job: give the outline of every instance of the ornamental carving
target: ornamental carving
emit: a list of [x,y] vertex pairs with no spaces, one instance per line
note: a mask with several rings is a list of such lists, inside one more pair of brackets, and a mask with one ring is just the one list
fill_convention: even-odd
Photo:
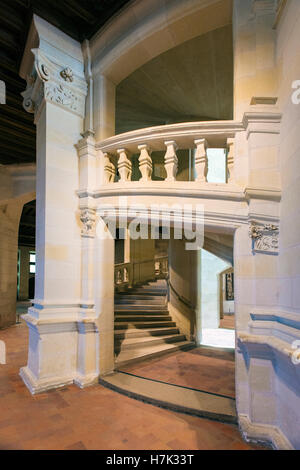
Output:
[[45,90],[45,99],[58,104],[68,108],[73,111],[78,112],[80,111],[81,103],[78,97],[71,89],[65,88],[62,84],[52,83],[47,83]]
[[83,209],[80,215],[80,219],[83,225],[81,232],[82,237],[89,237],[93,238],[95,236],[96,228],[96,223],[97,219],[96,212],[94,209]]
[[70,67],[66,67],[60,72],[60,76],[67,82],[73,82],[74,78],[73,76],[73,72],[71,68]]
[[32,74],[27,77],[27,89],[22,93],[23,99],[23,106],[28,112],[37,114],[40,106],[43,101],[49,101],[65,108],[81,117],[84,117],[85,111],[85,100],[87,93],[87,86],[86,81],[78,77],[75,84],[73,70],[69,67],[62,68],[53,62],[38,49],[32,49],[35,59]]
[[50,77],[50,74],[48,68],[45,64],[38,64],[38,69],[39,75],[43,81],[48,81]]
[[250,226],[249,235],[252,240],[252,248],[254,252],[261,252],[274,254],[278,254],[279,242],[279,226],[270,224],[263,225],[259,225],[255,222],[252,222]]

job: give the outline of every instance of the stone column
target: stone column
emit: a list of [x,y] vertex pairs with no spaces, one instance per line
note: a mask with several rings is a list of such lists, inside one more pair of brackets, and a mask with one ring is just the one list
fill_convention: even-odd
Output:
[[234,77],[235,119],[241,120],[244,112],[250,104],[253,99],[272,99],[278,96],[277,72],[275,60],[276,54],[275,50],[276,46],[276,32],[273,27],[275,22],[276,14],[276,2],[273,0],[234,0],[233,15],[234,49]]
[[[98,364],[100,376],[113,371],[114,367],[114,271],[115,241],[111,234],[105,230],[105,224],[103,218],[97,217],[97,228],[94,241],[95,257],[94,285],[95,293],[95,311],[97,328],[99,332]],[[94,81],[93,108],[95,139],[98,142],[114,135],[115,133],[115,101],[116,85],[108,78],[101,74],[95,74]],[[115,167],[109,159],[109,155],[105,155],[99,150],[97,163],[99,177],[97,180],[98,187],[109,182],[113,182],[115,177]]]
[[115,241],[110,232],[105,229],[106,227],[102,218],[99,218],[96,234],[95,243],[95,306],[97,327],[99,332],[99,371],[100,375],[104,375],[113,371],[114,367],[114,265]]
[[237,408],[240,426],[246,437],[259,436],[263,425],[265,436],[271,438],[278,421],[278,398],[276,388],[276,374],[278,356],[276,350],[277,339],[274,334],[278,327],[272,323],[278,304],[279,293],[278,286],[278,246],[281,187],[278,164],[278,148],[281,116],[275,106],[261,107],[253,104],[249,112],[245,113],[244,122],[246,133],[249,185],[245,190],[249,208],[248,224],[239,228],[235,233],[234,250],[236,333],[237,337],[236,362],[236,384]]
[[78,374],[74,382],[82,388],[97,382],[99,374],[99,360],[98,356],[99,344],[99,332],[96,321],[95,300],[95,239],[97,224],[97,217],[93,199],[90,194],[96,188],[97,156],[93,134],[87,131],[77,145],[79,161],[79,189],[78,193],[80,210],[79,215],[82,226],[81,227],[81,290],[80,311],[78,325]]
[[114,83],[103,75],[99,74],[94,79],[94,115],[95,137],[97,142],[105,139],[115,134],[115,101],[116,87]]
[[[78,374],[78,322],[80,318],[81,300],[81,244],[80,217],[78,213],[78,158],[75,146],[83,130],[87,89],[84,73],[84,64],[80,44],[70,38],[40,18],[34,16],[21,67],[21,76],[27,77],[27,90],[23,93],[25,110],[34,113],[37,130],[37,167],[36,198],[37,202],[36,223],[37,227],[36,240],[36,281],[34,305],[24,317],[29,327],[29,345],[28,364],[19,371],[24,381],[33,394],[74,382]],[[39,40],[40,48],[31,50],[37,36]]]

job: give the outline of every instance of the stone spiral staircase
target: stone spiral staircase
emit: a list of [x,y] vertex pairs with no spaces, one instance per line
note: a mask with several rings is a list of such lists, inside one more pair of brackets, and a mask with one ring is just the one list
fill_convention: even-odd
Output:
[[178,350],[185,350],[194,347],[194,343],[186,339],[185,335],[181,334],[176,324],[172,319],[168,311],[167,296],[167,286],[165,280],[158,280],[155,282],[150,282],[122,293],[115,293],[115,361],[116,367],[132,362],[147,359]]

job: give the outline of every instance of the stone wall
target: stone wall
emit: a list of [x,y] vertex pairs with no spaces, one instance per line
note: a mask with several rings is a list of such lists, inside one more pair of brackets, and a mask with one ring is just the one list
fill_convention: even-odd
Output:
[[[290,0],[277,27],[277,42],[276,57],[280,82],[279,93],[279,104],[283,115],[282,120],[280,140],[280,164],[282,187],[282,196],[280,218],[280,243],[278,305],[282,315],[293,314],[293,325],[299,332],[300,326],[300,209],[299,205],[300,197],[300,137],[299,133],[300,119],[300,104],[293,104],[291,94],[295,91],[292,87],[293,82],[300,79],[300,60],[299,53],[300,31],[300,2],[296,0]],[[282,362],[278,369],[277,381],[276,385],[280,404],[279,409],[279,418],[283,432],[288,436],[291,442],[296,448],[300,449],[300,419],[299,378],[293,369],[287,369]],[[296,333],[294,339],[297,339]]]

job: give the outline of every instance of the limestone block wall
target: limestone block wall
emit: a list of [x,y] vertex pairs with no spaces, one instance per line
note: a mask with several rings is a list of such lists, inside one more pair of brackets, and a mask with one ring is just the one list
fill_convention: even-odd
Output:
[[[282,186],[282,196],[280,216],[280,244],[279,267],[279,289],[278,306],[282,316],[292,315],[294,331],[291,336],[290,341],[297,339],[296,333],[300,328],[300,209],[299,205],[300,197],[300,137],[299,133],[300,119],[300,104],[292,104],[292,94],[296,91],[292,87],[293,82],[300,79],[300,59],[299,52],[300,30],[300,3],[296,0],[289,0],[277,28],[277,41],[276,56],[279,78],[279,104],[283,115],[282,120],[280,139],[280,167]],[[299,391],[300,385],[299,376],[292,367],[285,368],[281,362],[278,372],[276,386],[280,402],[279,417],[283,431],[289,438],[294,447],[300,449],[300,404]]]
[[172,317],[177,324],[181,332],[185,334],[187,338],[196,340],[197,328],[197,316],[198,288],[200,280],[199,272],[201,259],[199,251],[185,251],[185,240],[176,240],[171,238],[169,242],[169,281],[170,285],[169,298],[169,310]]
[[201,328],[218,328],[220,324],[220,301],[219,278],[219,274],[231,265],[206,250],[201,250]]
[[13,202],[3,205],[2,206],[0,201],[0,287],[0,328],[10,326],[16,322],[16,309],[17,287],[17,268],[18,246],[18,234],[19,222],[23,206],[23,205],[17,202]]
[[135,240],[130,239],[130,263],[132,264],[133,280],[133,284],[142,283],[151,280],[155,280],[155,267],[154,263],[155,251],[155,240],[151,239],[145,240],[141,239]]
[[279,97],[280,107],[283,113],[280,140],[280,165],[282,185],[280,240],[280,260],[279,264],[280,284],[279,306],[283,309],[287,309],[298,314],[300,319],[300,211],[299,203],[300,199],[300,138],[299,134],[300,114],[300,104],[293,104],[292,95],[295,91],[292,87],[293,82],[300,79],[300,62],[299,51],[300,29],[300,7],[299,2],[291,0],[282,20],[278,27],[277,50],[277,57],[280,79]]
[[30,251],[32,251],[32,248],[24,246],[20,246],[19,248],[20,252],[20,258],[19,262],[20,270],[19,289],[18,296],[18,300],[27,300],[29,297],[29,280],[31,276],[32,278],[32,274],[30,274]]
[[277,97],[277,78],[275,58],[275,41],[276,33],[273,27],[275,19],[274,15],[275,9],[275,0],[269,0],[265,1],[259,0],[234,0],[233,5],[233,24],[234,46],[234,118],[242,121],[244,112],[248,109],[250,103],[253,97]]
[[234,5],[235,69],[235,116],[244,120],[246,132],[239,135],[237,147],[248,159],[247,165],[236,164],[237,173],[242,171],[248,196],[249,222],[279,226],[279,247],[275,250],[255,251],[256,241],[249,239],[249,226],[240,227],[235,234],[234,254],[235,262],[235,298],[237,341],[236,362],[236,384],[237,406],[241,428],[245,435],[250,438],[267,437],[276,448],[299,448],[299,370],[285,351],[292,351],[292,342],[300,338],[299,325],[299,261],[297,257],[300,234],[298,225],[299,177],[299,139],[297,129],[299,125],[299,108],[291,103],[292,82],[300,77],[300,64],[298,51],[300,6],[298,1],[287,2],[281,18],[276,20],[276,2],[257,0],[253,2],[236,0]]
[[6,327],[15,323],[16,319],[17,277],[18,241],[19,224],[22,211],[23,205],[31,200],[35,198],[35,170],[34,165],[10,165],[10,166],[0,166],[0,328]]

